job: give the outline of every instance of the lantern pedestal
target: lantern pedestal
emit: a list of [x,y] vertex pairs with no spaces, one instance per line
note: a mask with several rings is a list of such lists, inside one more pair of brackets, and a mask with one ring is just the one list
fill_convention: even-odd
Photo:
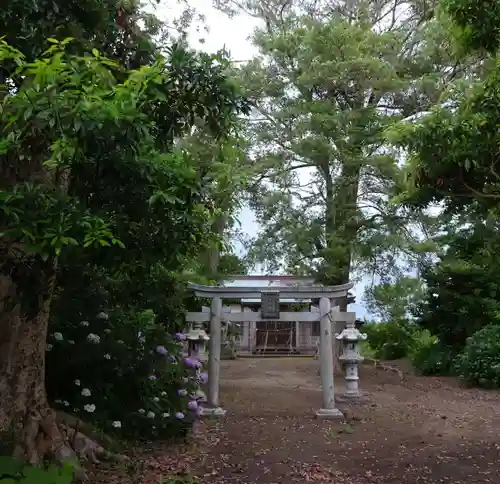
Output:
[[359,365],[364,359],[360,352],[359,341],[367,340],[367,334],[362,333],[355,327],[355,323],[350,323],[340,334],[336,334],[336,339],[343,342],[342,353],[338,360],[345,364],[345,372],[346,390],[344,394],[345,398],[356,398],[360,396],[359,385],[359,378],[358,371]]

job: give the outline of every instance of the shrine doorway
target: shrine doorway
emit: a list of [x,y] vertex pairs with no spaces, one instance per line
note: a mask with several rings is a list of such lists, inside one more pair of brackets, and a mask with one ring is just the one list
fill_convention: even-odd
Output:
[[272,321],[260,321],[256,322],[256,336],[255,354],[284,353],[293,353],[297,351],[296,322],[274,320]]

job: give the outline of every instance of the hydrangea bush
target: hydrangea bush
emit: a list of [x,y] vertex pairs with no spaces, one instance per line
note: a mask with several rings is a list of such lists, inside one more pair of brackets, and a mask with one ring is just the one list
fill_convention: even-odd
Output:
[[166,438],[185,435],[199,414],[199,383],[207,380],[199,361],[182,357],[184,334],[168,335],[164,327],[156,323],[153,311],[148,310],[135,313],[101,311],[93,316],[82,317],[75,321],[55,322],[48,337],[47,354],[47,371],[50,376],[47,382],[49,396],[55,408],[73,414],[103,430],[127,438]]

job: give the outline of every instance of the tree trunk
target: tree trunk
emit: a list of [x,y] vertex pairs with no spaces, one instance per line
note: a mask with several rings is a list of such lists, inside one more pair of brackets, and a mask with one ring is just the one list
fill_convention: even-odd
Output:
[[[74,466],[75,476],[79,481],[87,480],[85,473],[79,465],[79,459],[91,458],[97,455],[107,457],[113,456],[79,432],[77,427],[73,433],[70,424],[58,421],[55,411],[49,405],[45,385],[45,353],[51,301],[55,286],[57,263],[57,257],[44,258],[27,252],[23,243],[0,236],[0,438],[7,437],[12,440],[12,456],[33,465],[41,465],[46,459],[59,463],[71,462]],[[21,163],[16,159],[0,165],[0,188],[11,187],[26,182],[39,183],[58,188],[61,193],[67,193],[69,182],[69,170],[54,173],[43,167],[43,155],[31,157],[32,163]],[[34,141],[32,145],[40,149],[34,153],[44,153],[46,149],[43,143]]]
[[[361,170],[361,163],[354,162],[344,164],[340,178],[335,188],[332,178],[328,176],[326,182],[326,206],[325,229],[327,247],[325,253],[326,267],[322,282],[334,285],[348,283],[350,278],[352,255],[352,248],[357,236],[358,224],[357,218],[358,214],[357,201]],[[333,344],[334,356],[334,372],[342,372],[342,366],[339,359],[342,343],[335,340]],[[348,298],[347,296],[336,301],[340,311],[346,312],[348,308]]]
[[40,465],[46,457],[62,461],[73,459],[77,457],[66,444],[66,440],[56,423],[55,413],[49,406],[45,389],[45,353],[49,313],[55,278],[55,260],[43,261],[37,257],[29,257],[12,245],[4,243],[0,246],[0,425],[0,431],[13,437],[13,456],[34,465]]
[[[326,209],[325,226],[326,244],[325,259],[326,263],[325,283],[335,285],[349,282],[352,254],[352,247],[356,240],[358,225],[357,217],[358,215],[357,202],[361,168],[361,163],[349,163],[344,166],[336,187],[331,179],[326,180]],[[341,310],[347,310],[347,298],[341,305]]]
[[211,228],[212,232],[216,235],[218,239],[217,243],[214,243],[208,250],[206,256],[206,264],[207,276],[212,279],[216,280],[218,277],[218,272],[220,257],[220,252],[219,241],[222,237],[224,233],[227,224],[228,218],[227,214],[222,214],[216,218],[212,224]]

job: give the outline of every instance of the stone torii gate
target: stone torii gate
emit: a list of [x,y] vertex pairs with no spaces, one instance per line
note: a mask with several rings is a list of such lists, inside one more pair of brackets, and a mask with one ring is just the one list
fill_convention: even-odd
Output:
[[[307,322],[320,321],[320,370],[322,393],[322,407],[316,411],[316,417],[325,419],[342,418],[342,413],[335,407],[335,393],[333,369],[334,361],[333,343],[336,323],[355,323],[355,312],[340,312],[337,308],[339,300],[346,297],[349,290],[353,287],[353,282],[337,286],[303,286],[271,288],[267,287],[230,287],[189,284],[189,288],[193,290],[196,296],[202,298],[211,298],[211,312],[187,312],[186,323],[210,323],[210,331],[208,366],[208,388],[207,397],[208,407],[203,410],[203,415],[222,416],[227,412],[219,406],[221,339],[221,321],[236,322],[278,321],[291,322]],[[224,299],[242,299],[261,298],[261,312],[222,313],[222,301]],[[280,312],[280,299],[309,299],[315,301],[319,300],[319,312]]]

